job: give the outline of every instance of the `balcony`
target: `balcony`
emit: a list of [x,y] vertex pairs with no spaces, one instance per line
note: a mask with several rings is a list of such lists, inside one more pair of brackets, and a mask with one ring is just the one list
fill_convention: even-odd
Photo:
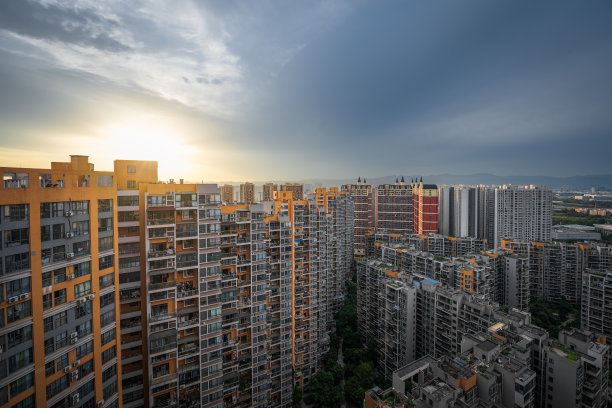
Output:
[[155,315],[151,315],[149,319],[149,322],[156,322],[171,319],[176,317],[176,314],[174,313],[170,313],[172,314],[165,314]]

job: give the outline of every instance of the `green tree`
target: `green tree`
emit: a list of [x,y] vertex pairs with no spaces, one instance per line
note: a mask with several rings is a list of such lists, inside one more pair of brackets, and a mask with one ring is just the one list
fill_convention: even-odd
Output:
[[292,400],[292,407],[295,408],[300,408],[303,397],[303,393],[302,389],[298,386],[293,387]]
[[330,408],[339,406],[342,399],[342,391],[341,387],[335,384],[333,374],[325,370],[320,370],[312,379],[310,385],[310,401],[318,407],[326,408]]

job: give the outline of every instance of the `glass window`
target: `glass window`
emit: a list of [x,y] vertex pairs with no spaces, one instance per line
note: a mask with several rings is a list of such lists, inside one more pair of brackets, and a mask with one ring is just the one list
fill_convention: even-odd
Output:
[[110,342],[116,338],[115,328],[101,334],[101,344],[104,345],[108,344]]
[[54,284],[58,284],[64,282],[66,279],[66,268],[62,268],[55,270],[53,273],[53,280]]
[[48,293],[50,294],[44,294],[43,297],[43,310],[45,311],[53,307],[52,294]]
[[100,237],[99,240],[99,251],[101,252],[111,250],[113,249],[113,238],[114,237],[111,236],[107,237]]
[[100,289],[104,289],[105,288],[113,285],[114,283],[114,272],[110,274],[104,275],[99,278],[99,281]]
[[53,240],[55,240],[60,239],[65,237],[65,225],[66,224],[63,223],[59,224],[55,224],[52,226],[53,236]]
[[27,219],[28,215],[28,204],[16,204],[12,205],[4,205],[4,216],[5,220],[10,222],[17,221],[23,221]]
[[23,228],[10,230],[5,231],[5,238],[4,240],[5,248],[18,246],[30,243],[29,242],[29,228]]
[[134,189],[136,188],[136,181],[134,180],[127,180],[127,188]]
[[76,351],[76,355],[77,359],[80,359],[93,352],[93,341],[92,341],[87,342],[87,343],[77,347]]
[[112,211],[112,199],[102,199],[98,200],[98,212],[108,212]]
[[100,271],[111,267],[114,265],[114,255],[107,255],[109,256],[100,257],[99,260],[99,269]]
[[7,309],[7,323],[11,323],[31,316],[31,302],[29,299],[28,301],[22,302],[14,305],[10,305]]
[[9,350],[13,347],[20,345],[25,342],[32,340],[32,326],[30,325],[25,327],[18,329],[8,333],[7,338],[7,346]]
[[6,285],[6,294],[7,298],[15,297],[30,292],[30,278],[28,277],[23,278],[7,282]]
[[113,346],[108,349],[102,352],[102,364],[104,364],[106,363],[116,356],[116,346]]
[[98,175],[97,178],[97,183],[98,187],[112,187],[113,185],[113,176],[107,175]]
[[76,277],[79,277],[87,275],[91,273],[91,261],[88,261],[74,265],[74,273]]
[[32,387],[34,384],[34,372],[30,372],[32,373],[27,374],[20,378],[10,384],[10,394],[12,398],[25,391]]
[[113,292],[101,296],[100,303],[100,308],[103,308],[111,304],[114,304],[115,297],[115,293]]
[[139,197],[137,196],[120,196],[117,198],[118,202],[118,206],[138,206],[139,204]]
[[66,303],[67,299],[66,293],[66,289],[65,288],[54,292],[54,300],[55,306],[57,306]]
[[74,286],[74,298],[78,298],[82,296],[87,295],[91,293],[91,281],[87,281],[82,283],[81,283]]
[[15,372],[25,367],[33,362],[33,357],[32,348],[27,348],[29,349],[24,350],[13,355],[8,358],[8,373],[10,374]]
[[75,318],[78,319],[92,314],[92,302],[90,301],[86,301],[88,302],[82,303],[77,305],[75,309]]

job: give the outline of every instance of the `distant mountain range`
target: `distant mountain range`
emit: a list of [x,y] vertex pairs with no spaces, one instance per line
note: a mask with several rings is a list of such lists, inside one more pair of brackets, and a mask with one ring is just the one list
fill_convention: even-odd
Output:
[[[594,187],[601,189],[612,189],[612,174],[587,175],[564,177],[542,176],[502,176],[485,173],[476,173],[478,174],[460,175],[451,174],[429,175],[423,175],[423,181],[427,183],[438,184],[457,185],[461,184],[470,185],[502,185],[506,184],[521,185],[542,185],[554,188],[558,188],[563,186],[567,186],[579,189],[587,189]],[[300,180],[301,183],[316,186],[338,186],[349,183],[355,183],[357,178],[352,179],[312,179]],[[396,178],[401,179],[401,176],[394,175],[375,178],[366,178],[368,184],[377,185],[395,182]],[[407,183],[411,181],[411,177],[404,176]]]

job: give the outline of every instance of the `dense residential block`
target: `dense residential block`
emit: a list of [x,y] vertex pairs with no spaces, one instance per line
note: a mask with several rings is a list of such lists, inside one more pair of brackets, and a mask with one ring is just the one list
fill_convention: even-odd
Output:
[[122,390],[118,299],[117,246],[118,231],[116,194],[117,180],[112,172],[95,171],[87,156],[71,156],[70,162],[53,162],[50,169],[0,168],[3,178],[0,188],[0,343],[0,405],[10,407],[119,407]]
[[422,178],[419,182],[412,182],[412,208],[413,212],[412,223],[412,232],[417,234],[438,233],[439,199],[438,189],[436,185],[432,184],[423,184]]

